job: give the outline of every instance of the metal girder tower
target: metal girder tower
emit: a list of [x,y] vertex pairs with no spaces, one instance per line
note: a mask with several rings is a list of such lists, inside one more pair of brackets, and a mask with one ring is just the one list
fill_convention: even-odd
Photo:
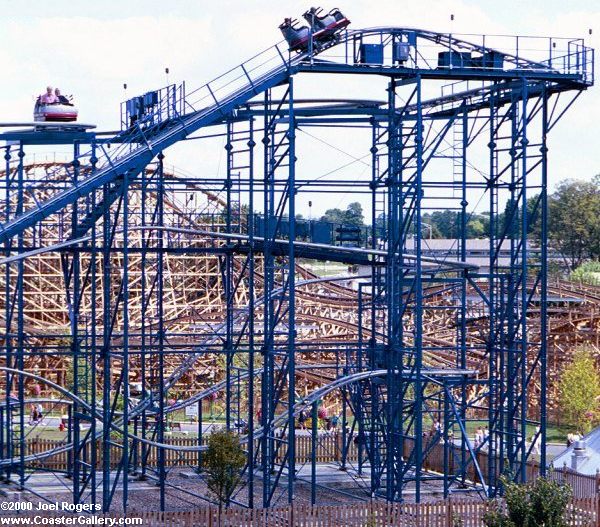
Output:
[[[239,433],[248,455],[243,488],[232,502],[251,507],[295,500],[299,488],[308,487],[310,502],[325,501],[332,491],[354,498],[375,497],[395,501],[421,497],[432,485],[440,485],[445,495],[472,489],[490,497],[498,491],[498,476],[507,469],[517,481],[525,481],[533,447],[526,439],[541,437],[541,472],[545,471],[546,398],[547,224],[548,134],[582,91],[593,84],[593,52],[579,39],[542,39],[523,56],[525,37],[469,37],[402,28],[381,28],[343,32],[329,42],[312,42],[307,51],[291,54],[281,43],[195,91],[173,85],[127,101],[122,110],[122,132],[108,140],[84,130],[5,132],[2,224],[4,396],[1,413],[0,467],[8,482],[35,494],[35,464],[67,452],[68,464],[61,481],[68,481],[72,502],[100,503],[104,511],[131,506],[132,487],[150,479],[158,488],[160,510],[168,509],[173,457],[199,468],[207,430],[202,401],[221,393],[224,426]],[[367,177],[315,178],[302,166],[300,133],[312,128],[339,129],[345,134],[369,132],[360,157],[369,159]],[[164,168],[168,148],[208,126],[220,127],[228,160],[225,177],[171,175]],[[299,196],[310,192],[369,197],[370,221],[349,245],[345,226],[297,218]],[[47,331],[29,323],[30,264],[38,256],[57,257],[62,275],[64,320]],[[42,452],[29,453],[26,426],[30,384],[40,382],[69,416],[65,443]],[[353,492],[328,487],[319,481],[317,450],[325,436],[316,428],[321,402],[335,396],[343,424],[336,459],[357,487]],[[334,81],[345,75],[371,76],[382,94],[381,101],[309,99],[295,79],[312,73]],[[425,257],[424,213],[441,209],[458,212],[456,253]],[[29,173],[25,150],[39,144],[72,144],[74,157],[60,172]],[[466,260],[468,216],[477,211],[489,211],[486,261],[478,266]],[[361,266],[355,290],[336,283],[353,277],[315,277],[300,265],[304,260],[324,260]],[[170,415],[197,407],[198,433],[185,445],[173,444],[166,436]],[[28,366],[43,355],[68,358],[71,377],[55,384]],[[209,193],[221,206],[207,215],[196,207],[198,193]],[[201,473],[195,486],[184,491],[189,500],[206,498]],[[472,427],[485,420],[489,433],[480,444],[472,442]],[[299,436],[310,437],[310,460],[299,462]],[[539,261],[529,257],[533,228],[541,241]],[[427,470],[435,451],[443,455],[443,474]],[[211,259],[210,271],[189,272],[196,258]],[[540,331],[533,339],[529,330],[533,311],[539,311]],[[212,301],[205,306],[197,300],[210,289]],[[297,432],[308,416],[312,416],[310,431]],[[199,382],[193,389],[182,389],[182,382]],[[223,378],[202,377],[219,370]]]

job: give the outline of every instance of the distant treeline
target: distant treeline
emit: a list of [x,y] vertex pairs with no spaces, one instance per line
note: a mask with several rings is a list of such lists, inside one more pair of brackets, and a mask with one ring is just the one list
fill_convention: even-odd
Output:
[[[589,181],[569,179],[560,183],[554,192],[548,196],[548,238],[550,246],[558,251],[564,258],[566,263],[573,269],[586,260],[600,260],[600,174]],[[514,203],[509,200],[495,222],[494,229],[496,238],[509,237],[522,231],[524,220],[529,238],[534,242],[539,242],[541,226],[541,202],[539,194],[527,198],[527,218],[523,218],[521,202],[517,195]],[[437,210],[422,214],[423,236],[435,238],[457,238],[461,236],[462,216],[458,210]],[[362,206],[357,202],[349,204],[345,210],[335,208],[327,210],[320,220],[333,223],[364,227],[365,221]],[[468,213],[466,219],[466,238],[489,238],[491,225],[489,211],[481,213]],[[386,219],[382,215],[377,218],[376,227],[383,227]]]

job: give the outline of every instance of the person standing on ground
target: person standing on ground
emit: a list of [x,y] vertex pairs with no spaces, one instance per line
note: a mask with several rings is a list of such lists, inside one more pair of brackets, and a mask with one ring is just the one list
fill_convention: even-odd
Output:
[[475,439],[475,448],[478,448],[483,442],[483,431],[481,427],[476,428]]

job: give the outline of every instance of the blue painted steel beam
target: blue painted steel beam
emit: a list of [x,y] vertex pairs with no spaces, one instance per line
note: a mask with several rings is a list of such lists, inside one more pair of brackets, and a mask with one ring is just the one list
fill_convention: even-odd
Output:
[[[581,75],[556,73],[548,68],[540,68],[540,64],[517,57],[511,59],[518,65],[522,64],[528,68],[525,73],[518,70],[499,71],[489,70],[470,70],[463,68],[449,70],[445,68],[433,70],[369,66],[341,64],[313,61],[308,64],[302,64],[307,54],[296,56],[287,62],[277,47],[283,63],[258,79],[249,79],[249,84],[220,102],[215,96],[210,83],[206,85],[216,104],[190,114],[181,113],[173,120],[162,123],[153,137],[152,130],[140,131],[143,141],[136,149],[120,158],[111,160],[107,153],[107,165],[75,186],[51,198],[35,209],[27,211],[8,223],[0,225],[0,244],[5,241],[90,192],[126,173],[132,180],[151,161],[155,154],[184,139],[199,128],[212,124],[258,94],[286,81],[290,75],[299,71],[330,71],[334,73],[350,73],[383,74],[394,76],[450,79],[467,78],[495,80],[521,78],[527,74],[528,78],[566,82],[581,80]],[[449,35],[421,30],[410,30],[399,28],[383,28],[362,30],[345,33],[340,41],[341,45],[366,36],[379,35],[387,38],[413,32],[419,37],[437,42],[447,42],[449,46],[458,46],[482,52],[488,48],[456,39]],[[134,139],[129,130],[123,134]]]
[[[158,401],[156,433],[162,446],[167,394],[202,353],[223,351],[220,338],[225,334],[227,361],[227,425],[238,414],[234,354],[259,352],[245,341],[247,327],[254,328],[254,309],[264,310],[262,393],[263,413],[259,429],[250,424],[251,437],[261,439],[264,504],[270,504],[287,463],[288,470],[287,499],[294,497],[294,411],[308,408],[333,389],[346,388],[357,419],[360,465],[371,462],[371,490],[393,500],[401,499],[405,484],[415,481],[418,500],[422,481],[427,479],[422,464],[431,447],[422,438],[424,420],[434,397],[424,389],[440,380],[424,367],[424,355],[434,349],[454,351],[463,370],[466,362],[466,287],[470,283],[489,312],[488,365],[500,377],[471,383],[489,391],[490,450],[506,456],[522,476],[527,453],[522,440],[532,419],[526,413],[527,394],[536,375],[545,375],[545,342],[530,368],[527,362],[526,316],[534,295],[527,292],[528,259],[527,228],[532,218],[516,209],[525,209],[527,193],[540,187],[542,216],[545,210],[546,174],[545,150],[539,165],[543,173],[541,184],[531,184],[532,171],[538,164],[530,150],[527,126],[537,112],[532,97],[543,97],[543,148],[550,125],[545,96],[559,91],[585,89],[590,81],[585,75],[558,73],[517,56],[506,56],[515,69],[503,71],[476,71],[466,68],[407,68],[324,63],[302,64],[305,55],[287,61],[282,57],[282,65],[220,101],[212,84],[206,86],[213,100],[207,108],[183,110],[174,118],[146,128],[137,122],[113,140],[122,147],[115,156],[106,150],[107,165],[30,211],[23,211],[23,181],[18,180],[17,216],[0,228],[0,241],[7,242],[5,263],[17,262],[18,275],[4,275],[17,281],[17,292],[6,291],[7,365],[23,360],[25,349],[21,268],[26,260],[22,240],[26,229],[64,207],[88,203],[85,214],[74,209],[73,236],[81,236],[91,227],[94,243],[97,218],[105,216],[100,248],[78,245],[90,241],[87,236],[52,248],[76,260],[89,249],[94,263],[101,252],[104,256],[104,340],[100,356],[105,366],[105,399],[101,414],[106,450],[110,445],[110,429],[117,429],[114,407],[128,367],[116,387],[110,385],[111,358],[129,359],[138,350],[110,343],[117,310],[126,304],[127,286],[113,294],[110,258],[122,253],[125,260],[134,250],[113,247],[115,235],[111,204],[121,197],[127,203],[127,185],[141,174],[144,182],[145,167],[159,152],[160,170],[157,226],[164,226],[162,151],[202,127],[222,122],[253,96],[264,93],[264,185],[265,235],[235,233],[232,159],[228,159],[226,234],[214,234],[228,241],[224,254],[228,318],[215,332],[214,340],[193,347],[170,378],[164,379],[165,329],[162,308],[164,255],[183,250],[166,248],[162,238],[169,229],[157,228],[158,247],[142,246],[144,268],[156,262],[156,281],[142,294],[145,307],[153,293],[158,304],[158,332],[151,334],[152,323],[143,319],[143,355],[157,354],[158,369],[150,372]],[[372,233],[384,211],[381,239],[372,238],[370,251],[295,241],[295,132],[302,109],[294,104],[293,81],[281,99],[271,97],[270,89],[304,71],[385,75],[392,78],[387,109],[361,108],[306,110],[306,116],[320,116],[331,125],[343,110],[353,117],[372,116]],[[299,256],[371,264],[371,283],[359,286],[359,343],[346,343],[346,375],[298,404],[294,392],[296,355],[314,349],[298,345],[295,338],[294,297],[296,289],[294,258]],[[461,186],[461,263],[432,266],[421,250],[425,192],[431,188],[453,191]],[[460,325],[455,344],[436,347],[423,343],[425,300],[424,283],[434,282],[437,271],[452,270],[452,278],[440,278],[461,287]],[[486,186],[490,194],[490,272],[477,274],[466,263],[467,184],[477,189]],[[442,388],[445,424],[461,429],[461,459],[456,473],[444,477],[444,491],[450,493],[452,484],[466,477],[466,469],[478,453],[466,437],[467,410],[476,409],[477,401],[467,408],[463,375],[448,375]],[[265,299],[252,299],[249,311],[241,310],[250,323],[239,332],[234,324],[242,315],[233,313],[233,253],[248,252],[246,279],[255,282],[254,253],[265,253]],[[477,183],[466,182],[466,150],[470,144],[468,112],[488,109],[490,171]],[[463,127],[453,147],[461,150],[461,183],[425,180],[426,167],[450,129]],[[485,92],[455,94],[425,102],[420,91],[425,79],[477,79],[493,83]],[[389,28],[344,33],[339,45],[358,44],[363,37],[403,38],[409,29]],[[105,462],[102,478],[104,507],[109,507],[118,479],[127,471],[127,444],[115,480]],[[455,49],[488,50],[443,34],[413,30],[417,37]],[[23,438],[22,425],[19,437],[5,436],[11,445],[2,449],[3,467],[24,471],[23,447],[17,464],[6,452]],[[499,225],[499,191],[511,193],[510,230]],[[396,109],[394,87],[414,85],[414,100]],[[160,507],[165,509],[165,446],[159,450]],[[498,461],[491,458],[487,469],[476,467],[494,492]],[[511,245],[510,273],[497,261],[501,243],[508,239]],[[143,419],[152,398],[148,397],[124,418]],[[448,121],[440,131],[430,128],[433,139],[424,139],[425,130],[436,118]],[[414,436],[415,446],[405,459],[403,445],[405,436]],[[292,219],[286,240],[282,228],[286,206]],[[19,255],[10,260],[13,236],[19,236]],[[545,262],[541,267],[541,299],[546,299]],[[97,405],[76,401],[92,418]],[[131,440],[156,446],[143,432]],[[75,267],[68,275],[72,285],[81,280]],[[408,256],[404,249],[410,243],[416,246],[416,255]],[[415,330],[405,331],[406,318],[414,319]],[[277,426],[287,432],[287,441],[275,435]],[[480,279],[492,287],[487,291],[473,280]],[[23,405],[22,378],[19,382],[19,405]],[[94,203],[98,189],[104,191],[101,203]],[[446,112],[439,108],[450,101],[456,105]],[[14,191],[14,181],[7,181],[7,196]],[[288,407],[287,414],[274,415],[278,407]],[[317,481],[312,480],[311,495],[316,499]],[[92,268],[92,289],[96,291],[96,270]],[[505,166],[497,157],[510,151]],[[249,452],[249,467],[259,460]],[[124,337],[134,337],[125,323]],[[478,97],[477,103],[465,104],[471,96]],[[247,417],[254,422],[252,405]],[[12,326],[17,311],[17,332]],[[249,118],[262,112],[244,113]],[[457,400],[451,389],[462,395]]]
[[0,141],[13,142],[21,142],[25,145],[73,145],[76,141],[84,144],[93,142],[96,138],[96,134],[92,132],[79,132],[57,131],[53,132],[45,131],[8,131],[0,133]]
[[[122,158],[111,161],[107,153],[108,164],[77,184],[42,203],[39,207],[26,211],[10,222],[0,225],[0,243],[4,243],[17,234],[43,220],[47,217],[82,197],[121,176],[127,174],[129,179],[133,180],[152,160],[157,153],[184,139],[191,133],[202,127],[210,124],[223,115],[230,112],[236,107],[254,96],[254,90],[248,90],[235,96],[221,104],[185,117],[171,129],[149,141],[146,145],[140,146]],[[287,80],[289,76],[288,69],[284,67],[260,83],[261,91],[276,86]]]
[[583,81],[582,74],[568,74],[556,72],[549,70],[542,71],[514,70],[490,70],[486,71],[466,68],[441,69],[428,69],[374,65],[346,64],[330,62],[316,62],[312,64],[301,64],[292,68],[292,72],[350,74],[382,75],[402,79],[410,79],[419,77],[423,79],[455,81],[460,80],[483,80],[492,82],[519,79],[524,79],[536,81],[545,81],[569,84],[574,88],[585,89],[589,84]]

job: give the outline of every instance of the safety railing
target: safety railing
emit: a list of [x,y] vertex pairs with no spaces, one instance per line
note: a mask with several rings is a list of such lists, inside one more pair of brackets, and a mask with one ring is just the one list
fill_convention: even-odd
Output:
[[262,82],[273,75],[289,68],[292,63],[301,59],[301,54],[291,58],[286,43],[278,43],[253,57],[202,86],[190,92],[185,99],[185,113],[200,111],[212,107],[218,108],[233,97],[242,93],[255,91],[258,95]]
[[212,112],[219,112],[224,105],[236,96],[247,97],[264,89],[264,83],[275,75],[288,69],[293,62],[302,60],[302,55],[290,56],[286,43],[278,43],[219,76],[208,83],[187,93],[185,83],[169,86],[137,96],[121,104],[121,140],[124,144],[111,154],[104,152],[107,162],[114,161],[123,155],[136,149],[138,144],[147,140],[166,123],[178,121],[191,115]]
[[121,134],[118,141],[122,144],[111,152],[103,150],[100,156],[102,160],[100,166],[115,162],[119,158],[139,148],[140,143],[148,141],[157,130],[162,130],[165,123],[178,122],[192,115],[220,112],[224,105],[235,97],[248,98],[264,89],[264,84],[275,75],[288,69],[292,63],[302,60],[305,54],[290,56],[286,43],[278,43],[219,76],[208,83],[187,93],[185,83],[169,86],[137,96],[121,104]]
[[[587,85],[594,82],[594,50],[584,45],[583,39],[495,35],[467,35],[436,33],[419,30],[392,28],[373,29],[342,32],[339,37],[341,44],[323,52],[324,56],[338,62],[355,65],[402,66],[415,69],[446,70],[468,70],[474,72],[514,70],[574,75]],[[218,110],[234,97],[250,93],[260,93],[266,80],[308,57],[308,52],[290,56],[287,44],[283,41],[265,50],[200,87],[186,93],[185,84],[173,85],[132,98],[121,105],[121,130],[126,130],[136,123],[143,128],[162,123],[176,117],[209,110]],[[365,53],[365,44],[379,47],[371,53]]]
[[592,84],[594,80],[593,49],[587,47],[582,39],[547,37],[438,33],[415,29],[391,28],[375,28],[363,30],[351,31],[341,34],[342,46],[333,47],[322,56],[334,62],[352,65],[377,66],[439,71],[456,70],[485,73],[486,72],[518,70],[521,75],[529,72],[579,76],[583,83]]
[[[524,77],[541,72],[558,80],[561,75],[569,75],[569,81],[589,85],[594,82],[594,50],[585,46],[583,40],[541,37],[455,35],[397,28],[378,28],[358,31],[344,31],[339,36],[340,45],[332,46],[326,51],[314,50],[327,58],[331,54],[335,61],[353,65],[370,66],[400,65],[405,67],[440,71],[458,70],[462,72],[493,71],[517,71]],[[149,138],[166,123],[182,119],[193,119],[193,115],[222,111],[223,115],[233,109],[232,101],[243,102],[260,93],[273,82],[274,77],[307,59],[308,52],[290,55],[287,44],[279,43],[258,54],[199,88],[187,93],[184,84],[178,86],[172,85],[130,100],[129,107],[122,109],[122,133],[111,141],[112,145],[100,142],[94,152],[88,151],[77,160],[94,157],[88,161],[99,169],[116,166],[123,157],[133,163],[136,159],[136,151],[142,147],[145,153]],[[46,201],[46,207],[49,211],[60,205],[61,196]],[[367,53],[362,44],[381,46]],[[34,221],[30,216],[24,222]]]
[[[340,44],[322,52],[325,57],[353,65],[404,66],[408,68],[438,70],[502,71],[513,70],[575,75],[586,84],[593,84],[593,50],[585,46],[582,39],[493,35],[467,35],[436,33],[419,30],[395,28],[378,28],[343,32],[338,36]],[[206,84],[187,93],[184,84],[178,86],[172,85],[123,102],[121,113],[122,129],[127,130],[137,123],[145,139],[143,130],[177,117],[220,110],[235,98],[247,98],[264,90],[265,83],[275,75],[308,58],[309,52],[291,55],[286,42],[282,41],[222,74]],[[365,53],[365,45],[370,45],[372,53]],[[317,47],[314,52],[321,52]]]
[[184,110],[185,92],[185,83],[178,85],[172,84],[157,90],[147,92],[143,95],[137,96],[121,103],[121,130],[126,130],[136,125],[142,128],[158,125],[182,114]]

